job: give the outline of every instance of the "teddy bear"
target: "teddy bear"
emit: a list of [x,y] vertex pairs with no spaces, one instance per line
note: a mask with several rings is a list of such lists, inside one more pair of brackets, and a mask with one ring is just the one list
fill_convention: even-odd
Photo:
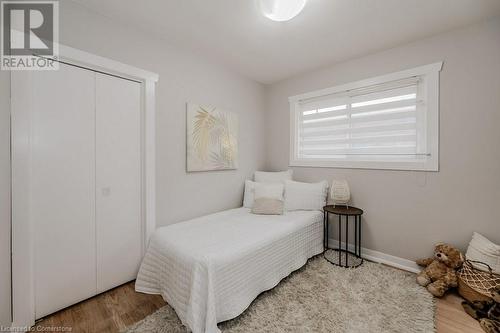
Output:
[[458,285],[456,270],[462,266],[464,259],[463,255],[459,250],[448,244],[439,243],[435,246],[433,258],[420,259],[415,262],[420,266],[425,267],[417,276],[416,280],[419,285],[426,287],[431,294],[437,297],[442,297],[447,290]]
[[476,301],[472,302],[464,301],[463,300],[462,305],[466,313],[467,313],[474,318],[479,321],[480,324],[484,331],[488,333],[500,333],[500,285],[495,288],[490,289],[491,296],[492,300],[488,301]]

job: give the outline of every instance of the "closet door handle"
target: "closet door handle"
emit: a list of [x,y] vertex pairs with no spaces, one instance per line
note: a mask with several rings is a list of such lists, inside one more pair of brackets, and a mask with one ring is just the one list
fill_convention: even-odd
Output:
[[101,192],[103,197],[107,197],[111,195],[111,188],[109,187],[103,187],[102,189],[101,187]]

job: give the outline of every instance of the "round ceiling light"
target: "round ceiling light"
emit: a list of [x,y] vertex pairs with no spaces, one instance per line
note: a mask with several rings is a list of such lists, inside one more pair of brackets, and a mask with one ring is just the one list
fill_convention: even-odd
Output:
[[258,0],[259,6],[264,16],[274,21],[287,21],[293,18],[299,14],[303,9],[307,1],[308,0]]

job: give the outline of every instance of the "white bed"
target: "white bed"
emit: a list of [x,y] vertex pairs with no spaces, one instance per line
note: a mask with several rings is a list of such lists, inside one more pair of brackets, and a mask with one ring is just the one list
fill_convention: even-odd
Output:
[[277,285],[279,281],[306,263],[307,259],[323,251],[323,214],[319,211],[301,211],[287,212],[283,215],[252,215],[249,208],[238,208],[198,218],[158,229],[150,241],[149,247],[141,265],[136,282],[136,290],[145,293],[160,294],[175,310],[184,325],[196,333],[211,333],[220,332],[217,323],[234,318],[241,314],[260,293]]

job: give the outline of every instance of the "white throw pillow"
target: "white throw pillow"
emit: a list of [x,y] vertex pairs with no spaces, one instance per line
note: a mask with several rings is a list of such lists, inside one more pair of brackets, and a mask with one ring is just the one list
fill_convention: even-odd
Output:
[[288,180],[289,181],[285,181],[285,208],[287,211],[300,210],[322,210],[326,204],[326,200],[328,189],[328,182],[324,181],[317,183],[305,183]]
[[263,198],[272,199],[283,200],[283,195],[284,185],[280,183],[272,184],[274,183],[256,183],[254,189],[254,200],[260,199]]
[[254,206],[254,202],[257,197],[256,194],[256,187],[260,187],[259,192],[260,197],[266,197],[266,193],[271,196],[267,196],[276,199],[283,200],[283,195],[284,185],[279,183],[273,184],[275,183],[258,183],[250,180],[246,180],[245,183],[244,197],[243,202],[243,206],[247,208],[251,208]]
[[283,198],[284,185],[280,183],[272,184],[274,183],[255,183],[254,190],[254,203],[252,209],[252,213],[256,214],[273,215],[279,215],[283,214],[284,205]]
[[[491,267],[494,273],[500,274],[500,245],[495,244],[485,237],[478,233],[474,232],[471,242],[469,244],[466,255],[467,259],[475,261],[479,261],[487,264]],[[487,268],[483,265],[473,263],[474,267],[481,270],[487,270]]]
[[286,170],[288,171],[275,172],[271,172],[255,171],[254,176],[254,180],[255,182],[264,183],[284,183],[284,181],[288,180],[292,180],[293,170]]
[[252,208],[254,203],[254,191],[256,182],[251,181],[246,179],[245,184],[244,195],[243,206],[247,208]]

